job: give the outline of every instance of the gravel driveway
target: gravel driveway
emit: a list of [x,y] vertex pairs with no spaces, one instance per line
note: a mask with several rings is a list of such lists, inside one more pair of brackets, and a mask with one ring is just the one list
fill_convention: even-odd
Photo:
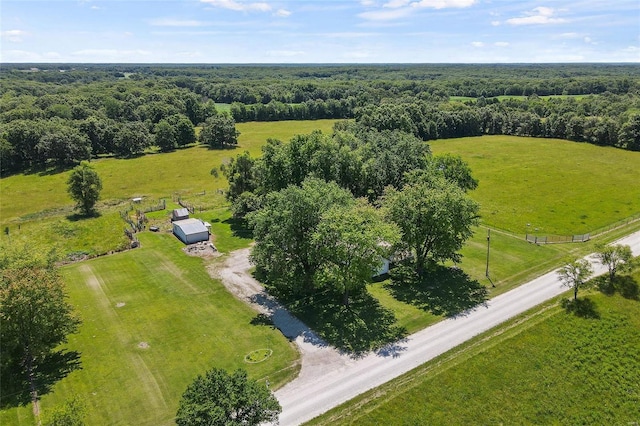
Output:
[[[449,318],[410,336],[406,339],[391,346],[357,359],[341,353],[329,346],[312,331],[264,292],[263,288],[248,272],[251,266],[248,259],[249,248],[232,252],[222,265],[218,265],[212,273],[219,278],[232,293],[251,304],[257,311],[271,316],[275,325],[285,336],[294,341],[300,350],[302,367],[298,377],[274,393],[283,407],[279,423],[284,426],[301,424],[362,393],[395,378],[505,321],[566,291],[558,279],[557,271],[553,271],[492,299],[484,306],[453,318]],[[640,255],[640,231],[615,242],[631,246],[634,256]],[[608,271],[590,256],[585,257],[594,263],[595,276]]]

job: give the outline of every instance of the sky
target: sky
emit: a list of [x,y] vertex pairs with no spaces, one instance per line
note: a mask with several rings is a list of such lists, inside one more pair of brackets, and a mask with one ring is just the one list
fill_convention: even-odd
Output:
[[561,62],[640,62],[640,0],[507,1],[503,0],[246,0],[2,0],[0,4],[0,62],[119,63],[538,63]]

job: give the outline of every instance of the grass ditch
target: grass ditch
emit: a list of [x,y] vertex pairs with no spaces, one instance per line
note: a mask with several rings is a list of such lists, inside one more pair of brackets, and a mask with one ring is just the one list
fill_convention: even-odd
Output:
[[[581,297],[597,311],[597,316],[579,317],[562,309],[556,299],[532,310],[474,339],[390,382],[362,395],[308,423],[313,425],[336,424],[452,424],[635,424],[640,418],[640,377],[636,348],[640,346],[640,301],[590,291]],[[640,282],[640,269],[631,277],[636,283]]]

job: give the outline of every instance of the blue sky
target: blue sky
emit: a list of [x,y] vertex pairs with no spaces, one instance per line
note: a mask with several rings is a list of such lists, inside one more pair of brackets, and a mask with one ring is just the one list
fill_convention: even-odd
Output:
[[279,1],[263,0],[2,0],[0,6],[1,62],[76,62],[88,63],[121,62],[150,63],[491,63],[514,62],[640,62],[640,2],[636,0],[511,1],[501,0],[380,0]]

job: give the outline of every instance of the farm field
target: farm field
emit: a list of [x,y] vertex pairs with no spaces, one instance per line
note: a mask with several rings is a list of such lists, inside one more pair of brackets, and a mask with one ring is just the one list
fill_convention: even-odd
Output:
[[481,204],[482,223],[521,235],[527,233],[541,235],[571,235],[588,233],[640,212],[640,153],[560,140],[501,136],[483,136],[479,137],[432,141],[430,145],[434,154],[449,153],[458,154],[468,163],[479,183],[478,188],[469,195]]
[[[140,395],[147,393],[154,402],[144,409],[159,413],[150,424],[170,424],[180,394],[196,374],[211,366],[238,367],[237,351],[251,352],[267,339],[269,344],[286,345],[279,332],[250,325],[251,314],[208,277],[203,260],[187,257],[177,250],[182,246],[175,238],[146,232],[139,235],[144,248],[67,266],[63,270],[73,301],[85,319],[81,334],[71,337],[69,347],[82,353],[83,370],[76,371],[56,385],[55,392],[42,398],[44,411],[75,394],[90,395],[97,413],[88,424],[104,424],[106,394],[118,407],[107,424],[131,424],[126,420],[146,399],[132,399],[116,383],[131,383]],[[256,156],[269,136],[286,141],[293,135],[319,129],[329,133],[335,121],[244,123],[237,126],[241,133],[237,149],[218,151],[196,146],[166,154],[152,154],[128,160],[106,158],[93,162],[104,183],[100,217],[75,221],[65,184],[68,173],[16,175],[0,179],[0,224],[11,232],[0,236],[2,243],[29,240],[32,246],[44,248],[59,243],[61,254],[77,251],[102,254],[122,244],[122,227],[118,211],[129,205],[131,196],[144,196],[149,203],[165,197],[168,209],[178,206],[170,198],[176,194],[204,209],[194,215],[211,223],[216,246],[223,253],[247,246],[252,239],[239,223],[233,220],[220,190],[227,186],[222,173],[215,179],[209,171],[246,149]],[[484,223],[524,235],[527,222],[543,231],[566,228],[574,211],[581,212],[582,200],[574,198],[569,186],[576,184],[585,191],[598,192],[584,205],[589,217],[581,219],[588,226],[604,226],[640,211],[640,190],[631,180],[640,179],[636,166],[640,154],[563,141],[550,141],[541,139],[488,136],[430,142],[433,153],[451,152],[462,155],[481,184],[471,195],[482,203]],[[491,234],[491,276],[495,287],[489,288],[492,297],[559,265],[566,258],[591,252],[594,243],[538,246],[496,231]],[[370,285],[370,292],[397,317],[397,325],[412,333],[442,318],[423,306],[420,299],[398,299],[387,286],[388,281]],[[480,227],[462,251],[461,269],[472,279],[488,287],[492,284],[485,278],[486,230]],[[275,385],[293,377],[295,370],[285,370],[297,357],[294,350],[290,354],[249,368],[252,378],[267,378]],[[19,424],[32,421],[30,407],[0,411],[0,424]],[[548,193],[563,192],[568,197],[557,215],[547,212]],[[571,180],[548,170],[549,160],[562,163]],[[223,351],[221,357],[199,358],[202,347]],[[238,336],[248,345],[230,348],[228,329]],[[526,184],[516,185],[524,177],[539,190],[536,204]],[[166,223],[168,210],[148,214],[151,220]],[[96,299],[97,288],[86,284],[100,282],[106,298]],[[230,313],[226,324],[211,312],[227,313],[233,307],[235,317]],[[581,159],[583,167],[572,169],[566,158]],[[146,302],[132,312],[136,297]],[[606,165],[619,173],[603,176]],[[148,342],[149,350],[137,349],[136,344]],[[546,226],[538,225],[535,217],[545,218]],[[610,240],[618,234],[611,233],[598,240]],[[513,167],[512,158],[527,167]],[[105,330],[101,341],[98,337],[94,330]],[[624,215],[619,204],[626,206],[630,213]],[[205,333],[212,339],[198,342]],[[96,386],[104,386],[105,391],[96,391]],[[121,308],[112,307],[121,302],[126,304]],[[143,411],[136,419],[148,417]],[[215,326],[221,334],[212,334]],[[140,366],[142,373],[132,374]],[[92,312],[99,312],[91,322]]]
[[[592,292],[589,297],[599,318],[586,318],[568,314],[554,301],[541,310],[537,309],[494,330],[398,378],[351,401],[308,423],[317,425],[432,424],[462,425],[471,424],[635,424],[640,417],[640,373],[636,349],[640,344],[640,304],[638,300],[626,299],[617,294],[612,297]],[[640,281],[640,271],[635,272],[636,283]]]
[[[220,165],[241,152],[248,150],[254,155],[258,155],[267,138],[275,138],[287,141],[296,134],[309,133],[317,129],[330,133],[336,120],[257,123],[241,123],[236,126],[241,133],[238,139],[238,147],[230,150],[212,150],[205,146],[201,145],[162,154],[150,154],[131,159],[105,158],[91,161],[103,182],[102,200],[120,200],[140,196],[155,198],[170,197],[176,192],[185,194],[196,193],[206,190],[211,193],[226,186],[226,181],[222,173],[216,178],[210,175],[211,169]],[[73,203],[65,190],[69,171],[51,174],[17,174],[0,179],[0,191],[3,201],[0,205],[0,225],[6,226],[19,221],[22,216],[29,215],[53,213],[59,209],[72,209]]]
[[[53,391],[42,398],[41,405],[45,418],[49,409],[78,394],[87,404],[87,424],[138,425],[172,425],[180,396],[195,376],[213,367],[229,369],[245,368],[253,379],[268,380],[277,387],[297,375],[296,365],[297,351],[280,332],[269,327],[250,324],[256,313],[228,293],[220,283],[210,278],[205,267],[208,262],[200,258],[187,256],[180,250],[183,245],[170,234],[139,233],[142,248],[69,265],[61,269],[73,304],[83,321],[79,334],[70,336],[66,349],[81,353],[81,369],[74,371],[54,386]],[[0,411],[0,424],[32,424],[31,405]],[[258,349],[271,349],[274,353],[262,363],[249,363],[243,361],[246,355]]]

